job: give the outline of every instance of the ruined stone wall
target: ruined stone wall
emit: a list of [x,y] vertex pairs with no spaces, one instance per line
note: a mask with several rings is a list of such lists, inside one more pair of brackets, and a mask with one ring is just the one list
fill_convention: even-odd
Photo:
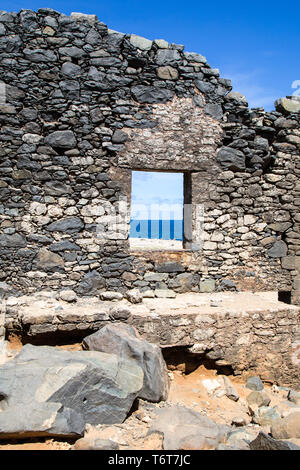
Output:
[[[41,9],[37,12],[0,13],[0,80],[5,86],[5,98],[0,105],[0,273],[3,289],[31,292],[44,288],[64,289],[72,287],[79,295],[90,295],[105,290],[125,291],[136,286],[147,295],[171,295],[175,292],[238,289],[293,291],[293,301],[299,302],[299,217],[300,191],[299,184],[300,106],[296,99],[279,101],[275,112],[265,112],[261,109],[249,110],[244,96],[231,91],[231,81],[220,78],[218,70],[210,67],[205,58],[199,54],[184,52],[183,46],[115,32],[92,16],[66,16],[49,9]],[[128,238],[129,217],[119,203],[126,199],[130,203],[131,171],[138,170],[183,171],[189,178],[193,217],[191,249],[171,252],[130,252]],[[112,210],[119,214],[119,222],[112,227],[110,217]],[[204,206],[204,221],[197,219],[198,205]],[[204,229],[199,240],[199,221]]]

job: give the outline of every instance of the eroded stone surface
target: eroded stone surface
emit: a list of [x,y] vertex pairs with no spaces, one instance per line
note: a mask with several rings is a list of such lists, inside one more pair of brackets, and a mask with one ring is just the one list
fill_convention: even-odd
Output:
[[218,365],[232,367],[236,374],[259,375],[261,379],[288,385],[298,388],[299,360],[299,332],[298,327],[299,311],[298,307],[278,302],[276,293],[262,293],[254,294],[248,293],[224,292],[209,294],[177,294],[176,298],[144,298],[143,303],[133,304],[124,299],[120,301],[100,301],[99,297],[79,298],[75,304],[59,301],[54,292],[36,293],[36,296],[10,297],[7,302],[5,327],[10,331],[25,331],[30,337],[50,333],[55,335],[65,331],[74,332],[95,331],[113,321],[124,321],[136,328],[142,339],[163,347],[186,346],[192,353],[206,355]]
[[10,438],[24,431],[24,438],[33,435],[63,435],[82,434],[85,423],[97,424],[104,423],[121,423],[125,418],[143,385],[143,370],[133,362],[127,361],[117,355],[91,351],[64,351],[54,347],[26,345],[16,357],[1,366],[0,385],[1,406],[3,410],[0,414],[0,437],[5,438]]
[[189,450],[206,450],[216,448],[219,443],[225,440],[225,433],[223,429],[218,427],[215,423],[205,416],[190,409],[180,406],[175,406],[158,410],[157,414],[157,418],[152,424],[150,431],[163,433],[163,450],[178,450],[182,449]]
[[139,393],[140,398],[154,402],[167,400],[169,385],[166,365],[159,346],[150,343],[139,338],[134,328],[128,325],[120,323],[116,323],[111,325],[107,325],[95,333],[83,339],[83,346],[88,350],[95,351],[99,351],[116,354],[123,358],[135,361],[142,369],[144,373],[144,384],[142,389]]

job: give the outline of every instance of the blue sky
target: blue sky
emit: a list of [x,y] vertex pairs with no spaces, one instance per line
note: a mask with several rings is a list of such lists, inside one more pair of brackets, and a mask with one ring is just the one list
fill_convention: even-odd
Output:
[[245,94],[251,107],[261,106],[268,110],[273,109],[274,100],[282,96],[290,95],[298,90],[292,88],[292,82],[300,80],[299,35],[300,2],[283,2],[265,0],[246,2],[225,0],[205,1],[195,0],[182,2],[177,0],[91,0],[87,3],[80,0],[2,0],[1,8],[8,11],[18,11],[23,8],[36,10],[41,7],[50,7],[67,14],[77,11],[94,14],[111,28],[126,33],[135,33],[151,39],[162,38],[168,41],[186,45],[184,50],[201,53],[206,56],[211,66],[219,68],[222,77],[232,79],[234,90]]
[[183,173],[150,172],[136,171],[132,171],[132,193],[131,218],[136,220],[161,219],[168,220],[173,218],[177,220],[182,219],[183,213]]

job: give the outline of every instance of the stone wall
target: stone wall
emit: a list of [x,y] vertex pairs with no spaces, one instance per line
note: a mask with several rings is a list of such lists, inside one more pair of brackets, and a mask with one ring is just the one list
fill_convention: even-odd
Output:
[[134,326],[143,339],[159,345],[169,353],[171,360],[176,361],[176,350],[180,351],[182,362],[194,362],[197,366],[208,361],[211,368],[227,369],[237,375],[260,375],[264,381],[300,388],[299,377],[300,343],[300,307],[278,302],[274,293],[246,293],[180,294],[174,299],[147,299],[142,303],[134,305],[126,300],[106,301],[99,301],[99,297],[81,297],[72,302],[62,301],[55,292],[39,292],[33,295],[15,297],[11,296],[7,301],[6,308],[5,325],[7,332],[22,335],[25,342],[44,344],[72,341],[80,342],[84,337],[110,323],[122,321]]
[[[228,289],[293,291],[293,302],[300,302],[300,277],[299,222],[300,188],[299,184],[300,104],[296,98],[279,100],[273,113],[260,109],[249,109],[245,97],[231,90],[231,81],[221,78],[217,69],[212,69],[201,54],[184,52],[184,47],[161,40],[152,41],[133,35],[127,35],[110,30],[94,16],[76,15],[69,17],[49,9],[35,11],[23,10],[19,13],[0,12],[0,79],[6,90],[0,108],[0,262],[1,290],[31,292],[44,288],[62,289],[71,288],[81,295],[91,295],[104,290],[125,291],[137,286],[146,296],[157,295],[172,296],[174,292],[224,290]],[[187,249],[176,252],[131,252],[128,240],[128,212],[123,210],[120,201],[130,201],[131,171],[136,169],[184,172],[189,186],[189,201],[192,205],[191,239]],[[112,211],[120,217],[113,228],[111,221]],[[203,221],[197,214],[198,206],[204,207]]]

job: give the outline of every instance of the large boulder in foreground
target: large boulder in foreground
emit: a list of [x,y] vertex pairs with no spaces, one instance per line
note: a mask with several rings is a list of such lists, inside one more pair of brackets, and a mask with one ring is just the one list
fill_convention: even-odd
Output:
[[168,395],[169,384],[167,368],[159,346],[150,343],[137,337],[137,334],[134,328],[121,322],[113,324],[107,325],[83,340],[83,347],[90,350],[99,351],[116,354],[123,359],[132,361],[142,368],[144,375],[144,380],[143,387],[138,396],[143,399],[154,402],[156,402],[167,399]]
[[113,424],[123,422],[131,408],[133,403],[143,386],[143,371],[137,364],[115,355],[92,351],[67,351],[53,347],[25,345],[16,357],[0,367],[0,438],[10,438],[16,435],[20,437],[47,435],[63,436],[82,435],[85,423],[95,424]]
[[40,436],[46,436],[70,438],[80,436],[84,433],[85,425],[82,415],[74,410],[66,407],[59,403],[53,403],[49,402],[41,403],[32,400],[32,403],[14,405],[9,407],[0,413],[0,439],[11,439],[16,437],[25,438]]
[[186,407],[177,405],[163,408],[157,411],[158,418],[151,425],[150,432],[158,432],[164,435],[163,446],[164,450],[209,450],[215,449],[219,444],[225,440],[227,430],[223,426],[219,426],[206,416]]

